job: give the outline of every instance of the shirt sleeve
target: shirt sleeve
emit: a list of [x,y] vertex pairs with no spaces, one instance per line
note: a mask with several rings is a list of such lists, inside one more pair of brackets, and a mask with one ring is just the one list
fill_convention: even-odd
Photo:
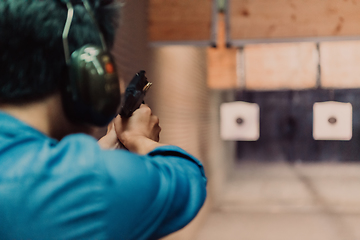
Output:
[[108,176],[106,191],[106,198],[109,202],[109,208],[107,216],[109,224],[108,229],[110,239],[158,239],[180,229],[189,223],[196,215],[202,206],[206,197],[206,179],[201,162],[178,147],[172,146],[165,146],[156,149],[143,157],[123,150],[103,151],[103,160]]

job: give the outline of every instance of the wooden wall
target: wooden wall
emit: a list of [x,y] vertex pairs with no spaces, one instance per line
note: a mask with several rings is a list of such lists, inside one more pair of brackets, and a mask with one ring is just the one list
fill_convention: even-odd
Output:
[[291,89],[297,89],[316,88],[318,57],[315,43],[282,43],[284,44],[249,45],[244,48],[244,53],[245,65],[244,69],[245,73],[245,88],[255,90],[268,90]]
[[[337,42],[320,42],[318,48],[316,43],[307,42],[291,43],[282,43],[252,44],[244,46],[241,57],[236,57],[236,51],[240,54],[239,50],[232,48],[208,48],[208,87],[216,89],[234,89],[238,88],[250,90],[264,91],[273,90],[294,90],[322,88],[329,89],[341,89],[360,88],[360,41],[339,41]],[[238,62],[241,58],[242,63]]]
[[239,87],[237,71],[237,48],[230,48],[226,47],[226,33],[225,18],[224,14],[218,14],[217,31],[217,42],[216,47],[207,47],[207,82],[208,86],[212,89],[229,89]]
[[360,36],[360,0],[260,0],[229,0],[230,22],[230,26],[231,30],[230,35],[231,39],[265,39],[288,38],[322,37],[335,36]]
[[324,42],[320,44],[321,82],[321,86],[325,88],[332,88],[336,89],[345,88],[360,88],[360,41],[350,41],[348,42]]
[[[360,0],[250,0],[229,0],[229,11],[230,37],[232,40],[245,39],[270,39],[324,37],[329,37],[336,36],[343,37],[360,36],[360,27],[358,23],[360,22]],[[209,40],[211,37],[211,30],[213,6],[213,0],[150,0],[148,3],[148,33],[150,41],[188,41]]]

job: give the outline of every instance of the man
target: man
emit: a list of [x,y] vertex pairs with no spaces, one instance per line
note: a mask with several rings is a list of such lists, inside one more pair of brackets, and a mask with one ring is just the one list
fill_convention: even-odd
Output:
[[[206,180],[201,163],[196,159],[178,147],[165,145],[158,143],[160,129],[158,119],[147,106],[143,105],[127,120],[116,117],[109,126],[107,134],[97,142],[89,134],[95,129],[91,125],[77,122],[68,117],[61,88],[68,77],[61,34],[62,34],[68,10],[61,0],[1,0],[0,8],[0,239],[158,239],[185,226],[197,213],[205,200],[206,192]],[[81,1],[74,5],[74,14],[68,39],[71,52],[88,43],[100,44],[99,35]],[[91,0],[90,3],[108,46],[111,47],[114,37],[114,12],[118,12],[110,1]],[[129,151],[116,149],[119,140]]]

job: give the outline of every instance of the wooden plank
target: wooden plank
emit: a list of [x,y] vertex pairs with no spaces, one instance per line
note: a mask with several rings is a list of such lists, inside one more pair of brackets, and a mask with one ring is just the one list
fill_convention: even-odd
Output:
[[230,36],[232,40],[241,39],[260,39],[293,38],[318,37],[341,36],[360,36],[360,0],[270,0],[230,0],[230,23],[231,31]]
[[291,89],[301,89],[314,88],[316,84],[318,57],[316,49],[316,44],[312,43],[283,43],[279,44],[248,45],[244,48],[245,60],[245,88],[253,90],[268,90]]
[[233,48],[226,48],[225,37],[225,20],[223,14],[218,14],[218,23],[217,48],[207,48],[207,66],[208,76],[207,81],[209,88],[214,89],[228,89],[237,87],[236,59],[236,55],[237,49]]
[[320,44],[321,74],[321,86],[325,88],[360,88],[360,41],[353,41],[351,42],[325,42]]
[[149,6],[148,33],[150,41],[209,41],[211,36],[212,1],[213,0],[149,0]]

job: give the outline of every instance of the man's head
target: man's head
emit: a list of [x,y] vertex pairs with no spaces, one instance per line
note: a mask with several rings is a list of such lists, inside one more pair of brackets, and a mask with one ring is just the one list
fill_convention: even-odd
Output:
[[[67,7],[59,0],[2,0],[0,3],[0,103],[23,103],[41,99],[59,91],[62,84],[67,77],[68,79],[62,40],[62,33],[67,15]],[[71,52],[86,44],[91,43],[101,45],[99,35],[97,30],[86,10],[81,4],[81,1],[72,1],[74,4],[74,17],[71,26],[68,38],[70,51]],[[89,0],[108,46],[111,47],[114,41],[115,27],[117,20],[118,8],[112,4],[112,0]]]

